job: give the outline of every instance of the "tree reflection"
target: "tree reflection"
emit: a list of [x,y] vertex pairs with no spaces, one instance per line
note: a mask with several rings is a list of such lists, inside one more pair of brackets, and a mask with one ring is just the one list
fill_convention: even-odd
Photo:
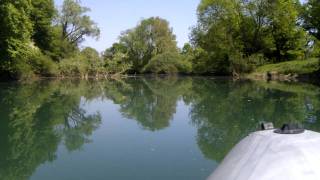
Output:
[[52,161],[56,159],[56,153],[59,143],[63,141],[70,152],[78,149],[86,143],[90,142],[89,137],[92,132],[97,129],[101,121],[99,113],[88,115],[84,109],[80,106],[81,97],[86,95],[85,88],[89,89],[87,84],[80,85],[80,83],[72,82],[73,85],[77,84],[81,88],[70,88],[70,82],[40,82],[31,84],[12,86],[2,86],[0,92],[1,97],[0,108],[1,120],[0,125],[1,129],[0,134],[1,139],[0,146],[0,179],[28,179],[39,165],[47,161]]
[[182,97],[187,90],[191,88],[192,82],[190,78],[181,79],[174,77],[168,77],[162,78],[159,77],[155,78],[149,78],[129,79],[122,81],[114,82],[115,86],[108,85],[106,89],[106,93],[107,97],[113,99],[115,103],[120,104],[122,114],[127,118],[136,120],[140,123],[143,128],[153,131],[159,130],[168,127],[175,113],[178,99]]
[[57,157],[56,153],[59,145],[63,143],[68,151],[80,150],[83,145],[92,141],[90,137],[101,123],[100,113],[88,114],[83,104],[97,99],[102,100],[108,99],[119,105],[119,111],[124,117],[134,120],[143,128],[150,131],[157,131],[169,127],[177,108],[178,102],[184,102],[190,110],[191,123],[197,130],[197,143],[206,158],[220,161],[233,146],[243,137],[256,129],[261,121],[270,121],[275,123],[277,127],[287,122],[303,122],[308,129],[320,131],[320,95],[319,88],[311,85],[301,84],[274,83],[242,81],[234,82],[230,80],[216,80],[208,78],[149,77],[102,81],[49,81],[19,85],[12,85],[0,84],[0,179],[8,180],[15,179],[28,179],[39,165],[49,161],[54,161]]
[[[277,83],[267,84],[248,82],[241,82],[213,81],[203,80],[201,81],[196,81],[193,87],[195,92],[198,92],[198,96],[193,99],[191,114],[192,122],[198,127],[198,134],[197,138],[199,146],[203,153],[207,158],[220,161],[233,146],[242,138],[251,132],[256,130],[260,122],[268,121],[273,123],[278,127],[287,122],[299,122],[304,124],[308,127],[316,131],[320,124],[316,120],[319,115],[319,89],[308,85],[297,85]],[[310,126],[310,119],[312,119],[312,123],[317,123],[319,124]]]
[[191,106],[190,115],[192,123],[198,128],[197,142],[205,157],[220,161],[233,146],[243,137],[256,130],[261,122],[272,122],[278,127],[287,122],[299,122],[304,123],[307,128],[320,131],[320,125],[318,121],[320,105],[319,98],[319,88],[311,85],[301,84],[272,83],[243,81],[234,82],[230,80],[218,80],[207,78],[181,78],[168,77],[164,78],[146,78],[128,79],[108,82],[105,86],[105,93],[107,98],[112,99],[114,103],[119,104],[121,113],[127,118],[136,120],[143,128],[152,131],[160,130],[168,127],[176,111],[177,101],[182,100]]

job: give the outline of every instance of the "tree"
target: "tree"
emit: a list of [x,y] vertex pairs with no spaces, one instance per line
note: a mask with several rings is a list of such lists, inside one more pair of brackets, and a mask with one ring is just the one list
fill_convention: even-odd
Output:
[[309,33],[316,37],[319,41],[320,39],[320,4],[319,0],[310,0],[305,4],[304,9],[304,11],[302,15],[303,19],[304,19],[303,26],[305,29],[309,31]]
[[52,28],[52,39],[50,47],[51,47],[49,52],[45,52],[56,62],[60,62],[61,60],[65,58],[69,58],[76,55],[80,51],[77,45],[75,44],[70,43],[68,39],[66,39],[62,38],[62,27],[59,25],[54,25]]
[[239,33],[240,17],[239,1],[235,0],[228,1],[220,0],[202,0],[198,8],[198,24],[192,31],[191,40],[194,46],[199,47],[207,52],[207,57],[198,59],[204,61],[203,63],[197,62],[197,64],[203,64],[204,70],[198,70],[204,73],[225,74],[230,74],[231,55],[235,53],[240,49],[241,49],[238,36]]
[[[50,76],[58,74],[57,64],[53,61],[59,62],[62,58],[67,58],[71,59],[77,55],[81,56],[78,45],[83,41],[85,36],[98,37],[100,32],[96,24],[85,14],[89,9],[81,6],[78,0],[65,0],[62,9],[58,15],[54,6],[54,0],[19,0],[15,1],[5,0],[1,0],[0,9],[0,22],[2,26],[0,33],[0,74],[2,78],[17,78],[24,79],[32,77],[36,75],[46,76]],[[80,67],[75,68],[83,70],[85,66],[82,62]],[[91,70],[97,68],[90,65]],[[58,17],[55,22],[54,17]],[[72,64],[77,66],[77,63]],[[102,61],[100,65],[102,68]]]
[[178,53],[170,52],[166,52],[161,54],[157,55],[150,60],[148,64],[144,67],[143,72],[150,72],[158,74],[172,74],[180,72],[186,73],[190,73],[192,68],[190,62],[187,61],[183,59],[183,56]]
[[268,28],[272,35],[275,47],[274,56],[277,61],[283,61],[297,58],[297,56],[303,56],[303,47],[307,44],[306,39],[306,35],[301,28],[297,26],[298,17],[299,13],[298,11],[299,1],[295,0],[269,0],[267,5],[268,13],[267,17],[270,24],[269,28]]
[[88,65],[87,72],[92,75],[94,74],[96,75],[100,72],[100,68],[104,67],[103,66],[103,63],[101,58],[98,52],[94,49],[90,47],[87,47],[80,52],[82,53],[80,53],[83,58],[83,59]]
[[91,20],[89,16],[84,14],[91,10],[86,7],[82,7],[78,0],[64,0],[62,8],[58,14],[57,23],[53,27],[53,35],[54,37],[52,42],[51,55],[56,61],[60,61],[60,60],[65,58],[70,59],[80,52],[78,45],[83,41],[85,37],[91,37],[98,38],[100,34],[100,30],[97,26],[96,23]]
[[194,55],[193,67],[195,72],[201,73],[220,74],[232,74],[236,75],[243,72],[251,72],[256,66],[264,64],[266,59],[272,62],[277,62],[295,59],[301,59],[305,56],[308,37],[306,33],[297,25],[300,5],[299,1],[295,0],[232,0],[228,1],[220,0],[202,0],[198,8],[198,25],[192,29],[191,40],[194,47],[199,50],[200,56]]
[[105,52],[103,54],[104,59],[113,59],[114,57],[117,53],[121,53],[126,54],[128,50],[126,46],[124,44],[120,43],[113,43],[112,47],[109,48],[105,50]]
[[62,28],[62,37],[67,40],[71,43],[77,45],[83,41],[85,36],[94,37],[94,38],[98,38],[100,34],[100,31],[95,22],[93,22],[89,16],[85,15],[86,12],[90,11],[90,9],[86,7],[82,7],[79,2],[80,1],[74,0],[65,0],[63,4],[63,6],[59,16],[59,22]]
[[240,28],[240,39],[242,43],[244,55],[249,56],[258,53],[267,53],[270,48],[272,48],[272,39],[270,35],[267,30],[268,24],[269,23],[267,17],[268,10],[266,6],[268,2],[264,0],[249,0],[243,2],[242,7],[241,21]]
[[32,32],[32,24],[29,18],[29,14],[31,9],[30,1],[20,0],[13,1],[9,0],[2,0],[0,7],[0,22],[1,26],[0,37],[0,47],[1,51],[0,56],[0,74],[7,76],[15,77],[23,71],[26,67],[26,56],[28,56],[27,50],[31,48],[31,43],[30,39]]
[[133,72],[137,73],[141,73],[144,67],[150,60],[153,56],[169,51],[176,52],[178,51],[176,43],[175,36],[173,33],[171,28],[169,28],[169,23],[165,20],[158,17],[152,17],[141,21],[138,26],[123,33],[120,38],[120,43],[126,47],[129,59],[132,63],[133,67]]
[[43,51],[50,51],[52,47],[51,46],[54,37],[53,34],[53,29],[52,25],[53,19],[56,13],[56,10],[54,6],[54,1],[52,0],[32,0],[32,9],[30,18],[34,25],[33,26],[34,31],[32,37],[33,40],[38,47]]
[[101,60],[100,57],[99,52],[93,48],[89,47],[84,48],[81,52],[81,55],[87,60],[90,62],[97,62]]
[[120,74],[125,73],[131,68],[131,64],[129,61],[127,53],[127,48],[124,44],[118,43],[114,43],[111,48],[106,49],[104,53],[103,54],[103,61],[104,59],[105,66],[107,73],[114,74]]

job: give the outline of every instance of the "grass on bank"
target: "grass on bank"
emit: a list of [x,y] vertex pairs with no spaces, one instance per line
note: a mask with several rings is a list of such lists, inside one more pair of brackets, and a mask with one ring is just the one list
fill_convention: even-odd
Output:
[[319,65],[319,59],[315,58],[311,58],[313,59],[301,60],[290,61],[274,64],[270,64],[262,66],[256,69],[255,74],[265,73],[270,72],[274,72],[274,73],[287,75],[288,74],[296,74],[300,75],[305,74],[310,74],[315,72],[319,70],[320,66]]
[[300,94],[312,96],[318,96],[320,93],[318,86],[306,83],[287,82],[282,82],[272,81],[268,82],[264,81],[258,81],[254,82],[260,87],[264,87],[266,89],[278,90],[279,91],[297,94]]

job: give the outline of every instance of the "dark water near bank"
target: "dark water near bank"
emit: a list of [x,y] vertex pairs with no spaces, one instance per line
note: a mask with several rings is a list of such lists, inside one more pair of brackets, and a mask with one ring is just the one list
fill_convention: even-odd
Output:
[[26,179],[39,180],[80,180],[84,179],[141,180],[145,179],[162,180],[197,180],[205,179],[215,168],[227,153],[240,139],[256,129],[261,121],[272,121],[278,126],[289,121],[302,123],[309,129],[320,132],[320,91],[318,87],[306,84],[297,84],[275,83],[223,80],[208,78],[130,78],[132,79],[105,81],[78,81],[74,80],[54,81],[45,81],[21,85],[4,83],[0,84],[0,180],[22,180]]

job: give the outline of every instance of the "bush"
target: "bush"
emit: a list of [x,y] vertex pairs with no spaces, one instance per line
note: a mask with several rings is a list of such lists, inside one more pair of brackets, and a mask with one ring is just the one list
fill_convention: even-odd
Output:
[[34,52],[31,56],[28,61],[32,68],[33,73],[37,75],[46,76],[56,76],[58,73],[58,68],[56,63],[52,61],[53,60],[49,57],[45,55],[40,52]]
[[320,42],[319,41],[315,41],[314,44],[314,46],[313,46],[311,51],[309,55],[311,57],[320,57]]
[[238,54],[230,57],[232,57],[232,69],[234,73],[239,73],[237,74],[245,73],[249,73],[253,71],[258,67],[264,65],[267,61],[264,56],[263,54],[254,54],[250,56],[244,57],[240,54]]
[[197,48],[193,51],[192,55],[193,57],[191,58],[192,64],[192,69],[193,73],[199,74],[203,74],[208,72],[209,70],[208,65],[207,67],[209,60],[209,56],[208,52],[204,50],[201,48]]
[[103,62],[98,55],[93,57],[94,56],[90,56],[90,54],[83,52],[84,53],[80,53],[73,57],[64,59],[60,61],[59,66],[59,70],[61,75],[64,76],[96,76],[96,75],[104,73],[105,70],[103,66]]
[[161,54],[160,54],[152,58],[147,65],[143,68],[143,72],[149,72],[159,74],[171,74],[180,72],[187,73],[191,72],[192,67],[191,63],[186,60],[184,60],[182,56],[179,54],[175,52],[166,52]]
[[18,54],[14,59],[14,68],[11,72],[13,77],[22,80],[33,78],[37,76],[53,76],[57,75],[58,71],[57,66],[49,57],[43,54],[42,53],[38,48],[31,43],[28,46],[29,48],[23,51],[21,50]]
[[85,65],[84,69],[85,73],[89,75],[90,76],[94,76],[103,72],[104,71],[102,58],[100,57],[99,52],[98,53],[95,49],[88,47],[87,47],[81,51],[79,55],[79,59],[81,59],[81,63]]
[[61,60],[59,64],[59,70],[61,75],[64,76],[81,76],[85,74],[86,70],[87,68],[88,70],[88,64],[85,64],[84,61],[81,60],[81,57],[77,56],[73,58],[69,58]]
[[120,52],[116,52],[113,56],[112,59],[106,58],[105,61],[105,65],[106,71],[110,74],[115,74],[119,73],[119,74],[127,72],[132,66],[132,64],[128,62],[128,56],[125,54]]

